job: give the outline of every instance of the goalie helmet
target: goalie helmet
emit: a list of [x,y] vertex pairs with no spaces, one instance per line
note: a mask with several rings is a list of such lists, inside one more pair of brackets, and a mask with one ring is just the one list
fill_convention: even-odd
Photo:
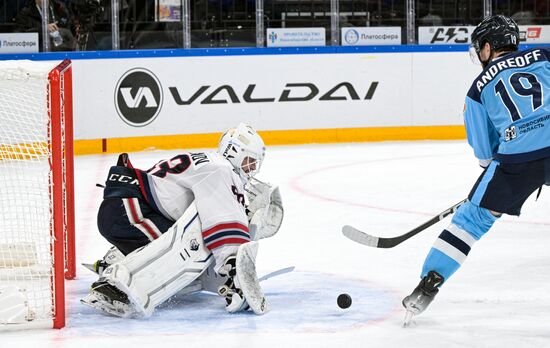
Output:
[[486,64],[489,62],[481,62],[480,53],[486,43],[490,44],[492,52],[504,49],[507,49],[511,51],[516,51],[518,48],[520,36],[518,27],[514,20],[508,17],[501,15],[496,15],[487,18],[480,22],[471,34],[471,51],[473,50],[481,63]]
[[241,123],[236,128],[232,128],[226,131],[221,137],[218,148],[218,152],[231,163],[236,173],[243,179],[247,180],[254,176],[259,170],[264,158],[265,152],[265,146],[263,140],[251,126]]

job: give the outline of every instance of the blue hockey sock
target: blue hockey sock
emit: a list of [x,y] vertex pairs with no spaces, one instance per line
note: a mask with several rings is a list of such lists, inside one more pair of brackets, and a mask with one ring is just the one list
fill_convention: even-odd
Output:
[[456,211],[450,226],[440,234],[430,251],[424,263],[421,276],[422,277],[426,276],[429,271],[433,270],[443,276],[445,281],[460,267],[465,260],[474,243],[482,237],[491,227],[498,218],[490,213],[490,211],[475,205],[468,201]]

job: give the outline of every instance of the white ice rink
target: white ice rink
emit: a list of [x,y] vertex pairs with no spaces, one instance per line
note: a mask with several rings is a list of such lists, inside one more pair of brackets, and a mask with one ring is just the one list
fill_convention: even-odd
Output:
[[[222,299],[206,293],[179,297],[156,311],[152,318],[145,320],[125,320],[106,316],[78,303],[96,277],[79,265],[77,280],[68,282],[68,321],[65,329],[0,333],[0,347],[64,348],[219,347],[265,348],[274,347],[332,347],[336,348],[369,347],[550,347],[550,187],[544,188],[538,202],[532,195],[525,205],[521,218],[503,217],[473,249],[465,264],[444,286],[430,308],[409,328],[402,328],[403,311],[400,302],[417,284],[422,263],[436,237],[449,222],[449,218],[394,249],[378,250],[357,244],[341,236],[341,226],[347,223],[385,237],[400,234],[416,226],[465,197],[481,171],[468,145],[463,141],[426,141],[328,145],[269,147],[259,178],[280,185],[286,213],[282,229],[274,238],[261,240],[257,268],[260,275],[288,266],[296,266],[296,271],[262,282],[272,311],[261,318],[251,313],[226,315]],[[101,257],[109,246],[96,230],[96,213],[102,198],[102,190],[94,185],[103,182],[109,167],[116,162],[116,154],[76,157],[77,263],[92,262]],[[134,166],[146,168],[163,158],[169,158],[178,151],[156,151],[130,154]],[[336,306],[336,296],[345,292],[353,297],[353,305],[345,311]]]

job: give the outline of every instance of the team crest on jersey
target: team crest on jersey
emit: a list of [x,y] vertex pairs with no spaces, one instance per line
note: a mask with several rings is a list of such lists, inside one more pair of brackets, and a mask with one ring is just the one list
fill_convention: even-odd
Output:
[[190,249],[193,251],[197,251],[199,248],[199,243],[195,240],[197,239],[192,239],[190,242]]
[[509,141],[515,139],[517,136],[516,128],[515,126],[511,126],[511,127],[506,129],[505,132],[505,141]]

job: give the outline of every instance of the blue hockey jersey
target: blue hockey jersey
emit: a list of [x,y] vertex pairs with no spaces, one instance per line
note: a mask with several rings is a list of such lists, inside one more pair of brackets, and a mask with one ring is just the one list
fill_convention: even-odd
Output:
[[541,48],[537,48],[524,51],[507,54],[492,61],[474,81],[466,97],[464,113],[464,117],[468,140],[469,144],[473,147],[476,157],[481,160],[495,159],[502,163],[521,163],[550,156],[550,52]]

